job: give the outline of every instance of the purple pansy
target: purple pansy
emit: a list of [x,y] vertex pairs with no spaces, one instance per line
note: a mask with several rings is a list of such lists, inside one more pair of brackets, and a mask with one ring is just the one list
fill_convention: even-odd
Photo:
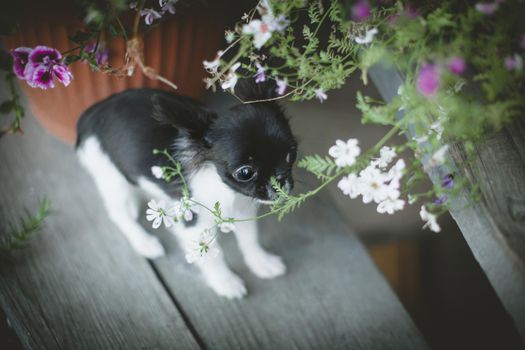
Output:
[[281,96],[282,95],[285,93],[287,86],[287,81],[286,79],[282,80],[277,78],[276,81],[277,88],[276,89],[276,93]]
[[417,88],[419,92],[428,97],[429,97],[435,94],[439,88],[440,84],[440,74],[439,67],[434,64],[425,64],[421,69],[418,76],[417,81]]
[[354,21],[361,22],[367,19],[371,14],[370,6],[367,1],[363,0],[359,0],[357,3],[352,6],[352,17]]
[[466,69],[466,63],[464,59],[460,57],[456,56],[450,59],[447,66],[450,71],[454,74],[459,75],[463,74]]
[[16,75],[19,79],[25,80],[24,74],[24,70],[28,62],[29,58],[29,54],[31,53],[32,49],[27,47],[20,47],[10,51],[14,61],[13,64],[13,70]]
[[[95,57],[98,66],[104,65],[108,61],[109,57],[109,49],[105,47],[105,43],[101,42],[96,50]],[[86,45],[84,49],[85,52],[91,53],[95,52],[95,49],[96,43],[91,43],[87,45]]]
[[254,77],[255,77],[255,82],[258,83],[266,81],[265,68],[262,66],[257,62],[256,64],[257,68],[257,72]]
[[73,77],[69,69],[62,61],[62,56],[59,51],[53,48],[45,46],[38,46],[33,49],[27,48],[18,48],[12,51],[14,59],[13,69],[19,78],[26,81],[32,87],[37,87],[43,89],[54,88],[54,78],[57,77],[58,81],[68,87]]
[[152,24],[154,20],[159,19],[163,16],[158,12],[153,9],[144,9],[140,11],[140,16],[145,16],[145,22],[147,25],[151,25]]

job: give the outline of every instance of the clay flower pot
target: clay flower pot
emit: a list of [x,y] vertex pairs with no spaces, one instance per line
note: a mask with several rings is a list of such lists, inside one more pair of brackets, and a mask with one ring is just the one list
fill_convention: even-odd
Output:
[[[21,81],[21,86],[29,100],[30,109],[44,127],[54,135],[67,142],[74,143],[76,136],[76,122],[83,111],[92,104],[113,94],[129,88],[148,87],[170,90],[176,93],[198,98],[203,92],[205,87],[203,80],[206,74],[202,65],[202,60],[213,58],[220,44],[224,26],[222,16],[205,11],[196,11],[189,14],[177,15],[170,18],[144,35],[144,63],[154,69],[162,76],[174,82],[179,87],[177,91],[157,80],[148,79],[138,68],[132,77],[121,78],[91,71],[88,64],[77,62],[69,66],[75,78],[67,88],[58,83],[55,88],[44,90],[29,87],[26,83]],[[15,35],[2,38],[6,49],[12,49],[21,46],[33,47],[39,45],[44,45],[56,48],[62,52],[75,46],[68,38],[82,27],[82,22],[71,14],[63,13],[55,16],[44,16],[22,20]],[[106,43],[110,51],[109,62],[112,67],[119,67],[123,65],[127,42],[122,38],[107,38]]]

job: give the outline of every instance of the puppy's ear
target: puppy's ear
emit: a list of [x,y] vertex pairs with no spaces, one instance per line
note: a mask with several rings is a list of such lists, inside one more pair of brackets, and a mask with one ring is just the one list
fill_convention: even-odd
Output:
[[273,79],[269,79],[263,82],[256,83],[254,79],[242,79],[237,82],[235,89],[235,94],[242,100],[246,102],[249,101],[262,100],[269,99],[277,97],[276,87],[276,83]]
[[213,112],[209,111],[201,104],[189,98],[178,96],[174,96],[163,93],[159,93],[152,96],[152,118],[162,124],[171,125],[177,129],[187,133],[195,139],[203,140],[205,132],[211,123],[216,119],[217,115]]

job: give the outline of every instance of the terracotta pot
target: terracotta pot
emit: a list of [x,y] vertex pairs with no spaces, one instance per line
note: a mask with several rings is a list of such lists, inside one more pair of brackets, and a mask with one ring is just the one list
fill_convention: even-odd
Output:
[[[170,90],[176,93],[193,97],[199,97],[205,89],[203,81],[206,74],[202,66],[203,59],[213,58],[220,44],[224,26],[222,17],[207,11],[200,11],[190,14],[175,16],[144,35],[144,58],[145,64],[155,69],[159,74],[172,81],[180,88],[176,91],[159,81],[149,79],[138,68],[132,77],[119,78],[98,72],[92,72],[86,63],[76,62],[70,66],[75,79],[67,88],[58,83],[54,89],[43,90],[31,87],[21,81],[21,86],[29,99],[30,107],[33,113],[46,129],[59,138],[73,144],[76,137],[76,122],[83,111],[92,104],[112,94],[129,88],[152,87]],[[82,22],[70,15],[62,15],[55,19],[45,18],[33,18],[23,21],[15,35],[2,38],[7,49],[23,46],[33,47],[37,45],[45,45],[54,47],[63,52],[75,46],[68,38],[82,27]],[[110,66],[118,67],[123,64],[126,44],[122,37],[106,41],[110,50]]]

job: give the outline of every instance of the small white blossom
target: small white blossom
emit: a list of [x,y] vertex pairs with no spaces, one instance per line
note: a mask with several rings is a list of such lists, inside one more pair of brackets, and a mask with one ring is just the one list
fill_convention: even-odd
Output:
[[229,89],[233,94],[235,86],[238,80],[238,75],[234,72],[240,67],[241,63],[237,62],[230,68],[229,72],[226,77],[226,78],[221,85],[221,86],[223,90],[227,90]]
[[255,48],[259,49],[270,39],[272,35],[271,28],[270,24],[262,20],[255,19],[244,25],[242,30],[243,34],[253,35],[253,43]]
[[377,28],[373,28],[371,29],[366,31],[365,35],[361,37],[356,37],[354,41],[358,44],[364,45],[362,44],[368,44],[372,42],[374,38],[378,33],[378,32]]
[[405,201],[400,199],[391,199],[389,198],[385,200],[378,204],[377,211],[380,213],[387,213],[390,215],[394,214],[395,211],[398,211],[403,209],[405,204]]
[[228,222],[224,222],[220,224],[219,223],[219,228],[221,232],[226,233],[227,233],[231,232],[235,230],[235,226],[234,223]]
[[328,152],[335,160],[336,166],[341,167],[350,166],[354,164],[361,151],[358,145],[358,140],[351,138],[345,142],[341,140],[336,140],[336,144],[330,148]]
[[203,63],[203,65],[206,71],[210,73],[217,73],[219,65],[220,65],[220,58],[222,57],[223,53],[223,51],[218,51],[213,61],[208,61],[204,60]]
[[151,171],[155,178],[160,179],[164,178],[163,177],[163,171],[161,167],[157,166],[153,166],[152,168],[151,166]]
[[226,30],[225,33],[225,39],[228,44],[229,44],[234,41],[235,36],[235,32],[234,32],[230,30]]
[[174,209],[175,215],[178,219],[182,219],[186,221],[191,221],[193,218],[192,204],[188,199],[183,197],[180,201],[176,202],[174,205]]
[[314,90],[316,98],[322,103],[326,100],[327,100],[327,94],[321,88],[317,88],[319,89]]
[[214,242],[216,234],[212,230],[206,229],[200,235],[198,239],[192,242],[192,247],[185,256],[186,261],[191,264],[197,261],[205,262],[215,257],[220,253],[219,249],[215,246]]
[[429,167],[433,167],[441,165],[445,162],[445,156],[448,150],[448,145],[444,145],[433,154],[430,158],[427,165]]
[[422,227],[424,228],[428,227],[431,231],[435,232],[439,232],[442,230],[437,222],[437,220],[436,215],[432,214],[427,211],[425,206],[423,205],[421,208],[420,212],[420,216],[422,220],[426,222],[424,226]]
[[380,168],[384,168],[388,166],[392,160],[396,157],[397,154],[393,148],[387,146],[383,146],[380,150],[380,157],[378,160],[377,164]]
[[149,208],[146,211],[147,216],[145,217],[149,221],[153,221],[152,226],[156,230],[163,223],[167,228],[171,227],[174,223],[175,209],[174,207],[167,207],[163,200],[156,202],[155,200],[151,200],[147,203]]
[[350,198],[354,199],[358,197],[361,193],[360,194],[359,183],[359,179],[357,175],[353,173],[347,176],[343,177],[339,182],[337,186],[346,195],[350,196]]
[[388,180],[395,181],[399,181],[403,175],[406,166],[404,160],[402,159],[398,159],[398,160],[390,169],[387,176]]
[[360,172],[359,178],[360,176],[359,188],[362,195],[363,203],[369,203],[372,201],[379,203],[388,198],[391,193],[391,188],[385,183],[387,180],[386,175],[373,165],[371,165]]

